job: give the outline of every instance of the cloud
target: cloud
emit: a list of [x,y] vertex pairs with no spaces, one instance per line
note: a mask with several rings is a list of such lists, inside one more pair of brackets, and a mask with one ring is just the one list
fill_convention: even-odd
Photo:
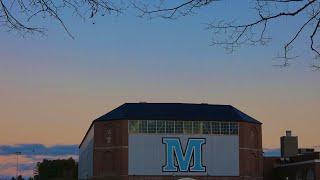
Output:
[[37,162],[41,162],[44,159],[67,159],[71,157],[76,160],[78,160],[78,145],[62,145],[46,146],[42,144],[19,144],[15,145],[0,145],[0,179],[5,179],[16,175],[16,166],[17,156],[14,154],[17,152],[21,152],[18,158],[19,160],[19,174],[20,174],[26,177],[33,175],[33,170],[35,169]]
[[78,155],[78,145],[62,145],[46,146],[42,144],[18,144],[16,145],[0,145],[0,155],[8,155],[13,154],[17,152],[20,152],[25,155],[53,155],[53,156],[69,154],[67,155]]

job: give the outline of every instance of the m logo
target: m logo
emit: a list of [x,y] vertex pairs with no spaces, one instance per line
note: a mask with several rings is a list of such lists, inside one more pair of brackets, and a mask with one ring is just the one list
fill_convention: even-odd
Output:
[[182,149],[180,139],[178,138],[163,138],[162,143],[166,145],[166,164],[162,167],[162,171],[165,172],[204,172],[206,171],[206,167],[202,165],[202,145],[206,143],[204,138],[189,138],[185,150]]

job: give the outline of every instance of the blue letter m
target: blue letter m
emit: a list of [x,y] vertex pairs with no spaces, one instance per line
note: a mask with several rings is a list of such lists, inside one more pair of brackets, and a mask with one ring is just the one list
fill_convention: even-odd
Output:
[[161,168],[165,172],[179,172],[177,171],[184,172],[205,172],[206,170],[205,166],[202,165],[202,145],[205,144],[205,139],[201,138],[189,138],[184,152],[182,148],[180,140],[179,138],[163,138],[162,141],[164,142],[162,143],[166,145],[166,164]]

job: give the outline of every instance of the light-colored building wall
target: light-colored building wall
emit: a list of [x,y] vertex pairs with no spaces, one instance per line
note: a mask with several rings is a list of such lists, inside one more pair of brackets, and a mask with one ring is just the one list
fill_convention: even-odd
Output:
[[80,147],[79,154],[79,158],[78,175],[78,179],[82,180],[83,179],[87,179],[93,176],[93,157],[94,139],[94,124],[89,131]]
[[[181,175],[188,175],[195,176],[193,175],[212,176],[239,176],[239,139],[238,135],[178,135],[170,134],[172,135],[150,134],[129,134],[129,162],[129,172],[128,170],[129,175],[174,175],[172,176]],[[207,169],[203,172],[163,172],[162,168],[166,163],[166,145],[162,143],[162,139],[166,137],[172,137],[179,138],[181,142],[181,147],[185,150],[189,138],[198,138],[205,139],[205,143],[202,148],[202,163]]]

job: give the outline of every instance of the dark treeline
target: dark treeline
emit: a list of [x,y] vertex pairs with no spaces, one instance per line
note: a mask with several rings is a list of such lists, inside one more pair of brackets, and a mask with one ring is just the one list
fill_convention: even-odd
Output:
[[30,177],[26,179],[24,178],[20,175],[16,178],[14,177],[11,178],[11,180],[35,180],[31,177]]
[[78,164],[76,163],[74,159],[70,158],[69,159],[47,160],[46,159],[42,161],[43,162],[37,164],[38,176],[37,174],[34,178],[35,180],[50,179],[68,179],[72,180],[73,179],[77,179],[77,174],[78,174],[77,170]]
[[37,163],[37,175],[34,176],[34,178],[26,178],[26,179],[21,176],[18,176],[17,179],[13,176],[11,180],[44,180],[48,179],[59,180],[70,180],[77,179],[78,171],[77,172],[78,166],[78,164],[74,159],[70,158],[68,159],[48,160],[45,159],[41,162]]

